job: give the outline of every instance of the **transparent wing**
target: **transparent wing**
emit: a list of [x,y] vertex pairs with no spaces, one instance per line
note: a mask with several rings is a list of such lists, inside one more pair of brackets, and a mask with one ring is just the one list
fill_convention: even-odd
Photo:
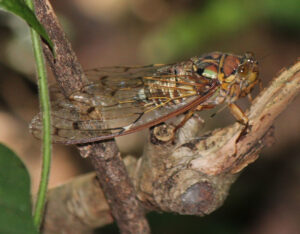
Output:
[[[52,134],[54,142],[69,144],[85,143],[114,137],[127,134],[143,128],[152,126],[198,105],[212,95],[216,86],[213,82],[202,79],[195,80],[189,73],[179,75],[175,75],[171,65],[153,65],[142,67],[111,67],[91,70],[86,73],[91,83],[81,90],[66,98],[54,87],[53,91],[57,100],[52,102]],[[41,113],[33,118],[30,128],[32,133],[37,137],[41,139],[42,126]]]

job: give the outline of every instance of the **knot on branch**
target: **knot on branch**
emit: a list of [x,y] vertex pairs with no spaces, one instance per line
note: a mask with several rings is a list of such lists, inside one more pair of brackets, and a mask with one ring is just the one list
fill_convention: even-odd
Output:
[[[155,202],[159,207],[159,209],[170,212],[174,212],[182,214],[195,215],[203,216],[212,212],[222,205],[227,196],[230,185],[233,180],[232,176],[228,179],[230,183],[224,183],[224,177],[213,177],[204,175],[196,171],[188,169],[183,170],[179,170],[173,175],[171,171],[165,177],[160,179],[153,185]],[[160,180],[164,178],[164,181]]]

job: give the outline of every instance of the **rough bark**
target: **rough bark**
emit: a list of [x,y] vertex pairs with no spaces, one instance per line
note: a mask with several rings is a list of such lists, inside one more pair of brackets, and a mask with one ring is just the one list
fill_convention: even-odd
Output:
[[35,0],[35,11],[38,18],[45,28],[48,34],[54,45],[56,55],[55,60],[52,53],[45,43],[43,44],[43,48],[47,61],[50,66],[52,71],[55,75],[58,84],[63,90],[65,95],[68,96],[74,92],[74,91],[79,90],[88,82],[85,76],[82,68],[74,52],[61,27],[53,10],[51,5],[48,0]]

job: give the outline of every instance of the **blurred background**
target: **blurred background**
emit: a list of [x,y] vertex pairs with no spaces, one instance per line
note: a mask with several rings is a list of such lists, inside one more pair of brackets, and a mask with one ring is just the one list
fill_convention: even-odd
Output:
[[[293,63],[300,54],[300,0],[294,0],[209,0],[66,0],[62,1],[52,0],[51,2],[80,61],[85,69],[104,66],[125,65],[142,65],[154,63],[171,63],[187,59],[193,56],[214,51],[230,52],[240,54],[250,50],[255,53],[260,65],[260,76],[265,87],[279,70]],[[300,124],[300,98],[299,95],[275,123],[276,144],[262,152],[259,159],[245,170],[231,189],[229,197],[223,207],[205,218],[153,213],[149,214],[150,222],[154,233],[264,233],[292,234],[300,233]],[[36,193],[40,174],[40,142],[32,137],[28,131],[28,125],[31,119],[39,110],[34,63],[28,26],[19,18],[1,11],[0,16],[0,141],[13,149],[23,160],[29,169],[32,180],[32,192]],[[56,145],[53,148],[53,159],[50,186],[54,187],[78,175],[92,170],[87,160],[81,159],[75,148]],[[224,121],[234,122],[233,117],[223,112],[211,121],[216,128]],[[97,230],[97,233],[117,233],[117,228],[113,225]],[[139,152],[135,149],[123,148],[124,152]],[[53,76],[49,70],[49,80],[53,83]],[[133,143],[141,148],[140,143]]]

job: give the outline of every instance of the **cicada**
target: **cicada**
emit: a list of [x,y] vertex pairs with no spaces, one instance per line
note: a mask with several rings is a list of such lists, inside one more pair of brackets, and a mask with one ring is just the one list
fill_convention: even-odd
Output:
[[[194,111],[213,108],[223,103],[227,105],[237,120],[246,125],[248,121],[247,117],[235,103],[240,97],[249,96],[252,89],[259,82],[258,75],[258,63],[253,54],[236,55],[228,53],[215,52],[200,56],[196,56],[182,62],[165,65],[152,65],[136,67],[105,67],[85,72],[90,82],[80,90],[66,98],[55,86],[52,91],[56,99],[51,103],[52,133],[54,143],[75,144],[86,143],[108,139],[128,134],[156,125],[182,113],[187,113],[185,121],[191,116]],[[42,116],[39,114],[33,118],[30,127],[31,131],[34,136],[41,138],[42,134]]]

